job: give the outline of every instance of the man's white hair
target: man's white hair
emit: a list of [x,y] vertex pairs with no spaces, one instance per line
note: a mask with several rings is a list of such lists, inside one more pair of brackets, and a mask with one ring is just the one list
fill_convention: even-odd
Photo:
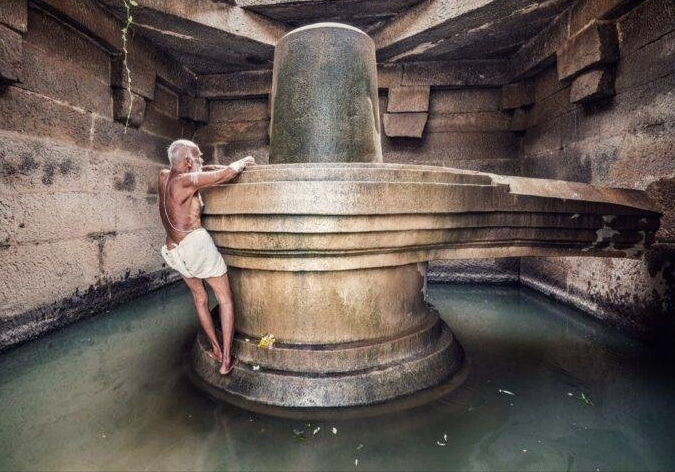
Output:
[[182,159],[188,155],[189,151],[193,149],[198,148],[197,144],[189,140],[184,139],[180,139],[175,141],[169,146],[168,151],[168,159],[172,167]]

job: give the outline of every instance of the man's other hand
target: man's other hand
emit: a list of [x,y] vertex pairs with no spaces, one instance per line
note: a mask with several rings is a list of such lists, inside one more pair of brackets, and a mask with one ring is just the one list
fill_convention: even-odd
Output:
[[245,158],[241,159],[230,164],[229,167],[233,169],[235,172],[240,173],[245,169],[251,166],[255,165],[255,159],[251,156],[246,156]]

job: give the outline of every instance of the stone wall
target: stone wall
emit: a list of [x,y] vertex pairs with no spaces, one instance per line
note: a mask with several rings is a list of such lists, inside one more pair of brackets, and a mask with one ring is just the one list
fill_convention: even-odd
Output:
[[636,188],[646,190],[659,205],[664,214],[656,245],[642,260],[566,258],[522,259],[520,277],[523,283],[575,305],[608,322],[644,338],[666,338],[674,333],[675,317],[675,152],[673,135],[675,131],[675,4],[669,0],[648,0],[618,20],[619,58],[609,71],[615,72],[615,96],[585,104],[574,104],[574,86],[571,80],[559,81],[560,69],[552,65],[534,78],[535,104],[528,114],[527,130],[522,142],[522,175],[585,182],[611,187]]
[[[82,317],[105,310],[110,305],[141,294],[176,279],[165,267],[158,251],[165,239],[157,211],[157,172],[166,165],[166,148],[173,138],[192,136],[195,124],[178,118],[178,94],[149,67],[138,68],[138,86],[142,86],[141,71],[153,78],[146,93],[152,100],[138,94],[135,107],[141,107],[140,128],[128,128],[115,119],[115,94],[121,92],[110,85],[116,58],[116,49],[102,46],[106,31],[96,38],[23,1],[11,0],[0,16],[0,30],[4,51],[0,51],[0,66],[13,47],[16,73],[13,77],[3,65],[0,98],[0,350]],[[113,24],[107,29],[113,41],[119,37],[118,25]]]
[[[518,151],[519,136],[510,130],[512,114],[500,111],[501,89],[492,87],[472,89],[432,89],[429,97],[428,118],[421,138],[401,137],[392,138],[382,135],[384,162],[435,165],[512,175],[519,172]],[[196,140],[205,147],[209,159],[215,162],[226,163],[250,153],[260,162],[267,163],[269,118],[268,96],[209,100],[210,111],[208,124],[197,131]],[[386,90],[381,90],[379,107],[381,119],[387,110],[388,98]]]

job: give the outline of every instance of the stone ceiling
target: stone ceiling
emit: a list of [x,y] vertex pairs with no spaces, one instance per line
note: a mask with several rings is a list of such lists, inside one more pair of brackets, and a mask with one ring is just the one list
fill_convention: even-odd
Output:
[[[271,0],[137,0],[139,6],[132,9],[137,31],[198,75],[271,68],[275,43],[287,32],[298,26],[323,21],[336,21],[353,25],[367,31],[375,40],[379,62],[430,61],[502,58],[510,56],[521,45],[540,31],[574,1],[572,0]],[[96,0],[119,19],[124,16],[123,0]]]

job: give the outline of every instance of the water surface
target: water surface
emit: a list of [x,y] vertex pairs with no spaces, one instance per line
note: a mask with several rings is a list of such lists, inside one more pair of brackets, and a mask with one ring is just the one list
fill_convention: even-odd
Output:
[[191,385],[182,369],[182,356],[192,340],[197,324],[186,288],[177,284],[21,347],[0,356],[0,470],[548,470],[675,470],[675,385],[670,364],[644,346],[597,324],[580,314],[524,288],[435,285],[430,287],[430,298],[462,342],[473,364],[468,380],[458,391],[424,407],[374,418],[324,422],[306,422],[262,416],[213,401]]

